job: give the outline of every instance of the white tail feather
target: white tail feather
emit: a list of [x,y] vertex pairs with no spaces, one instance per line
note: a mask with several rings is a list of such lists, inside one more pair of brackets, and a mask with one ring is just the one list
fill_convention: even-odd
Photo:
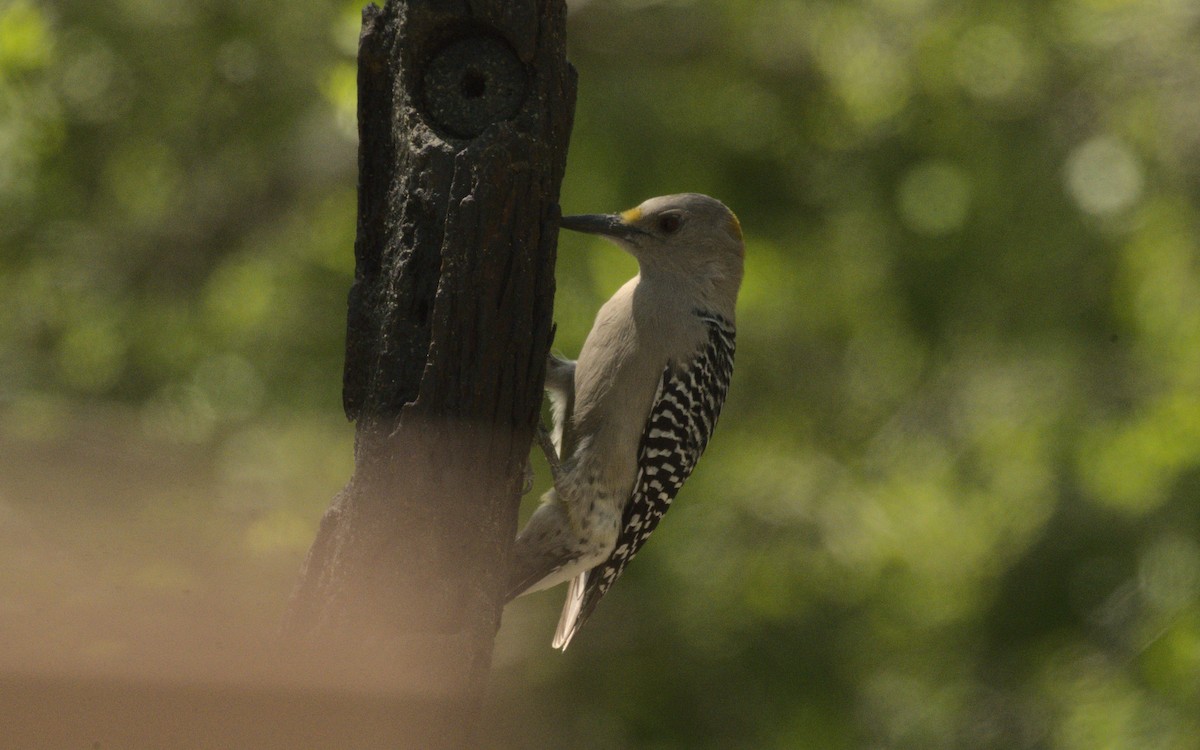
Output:
[[587,585],[588,571],[585,570],[570,580],[568,587],[567,595],[553,641],[551,646],[565,651],[577,629],[577,621],[580,614]]

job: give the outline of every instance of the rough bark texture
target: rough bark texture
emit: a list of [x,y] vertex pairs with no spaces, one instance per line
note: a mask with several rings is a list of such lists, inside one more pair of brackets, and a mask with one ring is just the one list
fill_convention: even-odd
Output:
[[355,280],[350,296],[343,404],[357,426],[355,474],[327,511],[308,557],[285,628],[291,653],[313,661],[333,683],[397,691],[431,702],[420,727],[402,728],[407,746],[465,747],[488,671],[503,600],[504,573],[516,526],[522,472],[539,412],[546,354],[551,342],[558,199],[575,99],[575,75],[565,58],[564,0],[473,0],[466,2],[408,0],[365,8],[359,55],[359,206]]

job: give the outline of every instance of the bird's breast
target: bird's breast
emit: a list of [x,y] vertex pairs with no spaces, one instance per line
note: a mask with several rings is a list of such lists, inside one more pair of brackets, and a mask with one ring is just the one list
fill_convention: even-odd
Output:
[[572,427],[577,438],[576,451],[571,461],[572,471],[583,472],[579,481],[600,483],[614,491],[623,503],[636,481],[638,448],[660,383],[667,367],[693,358],[706,340],[706,328],[691,310],[676,310],[669,300],[661,301],[639,296],[636,284],[630,283],[602,307],[581,352],[576,368],[576,396]]

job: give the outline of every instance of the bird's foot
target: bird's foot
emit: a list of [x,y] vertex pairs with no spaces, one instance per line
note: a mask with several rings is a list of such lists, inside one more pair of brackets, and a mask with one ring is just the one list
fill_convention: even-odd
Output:
[[537,428],[536,437],[550,467],[552,476],[554,478],[556,486],[563,473],[559,456],[549,432],[544,424],[539,421]]
[[520,492],[521,496],[527,495],[532,489],[534,484],[535,474],[533,469],[532,462],[527,459],[523,471],[522,483]]

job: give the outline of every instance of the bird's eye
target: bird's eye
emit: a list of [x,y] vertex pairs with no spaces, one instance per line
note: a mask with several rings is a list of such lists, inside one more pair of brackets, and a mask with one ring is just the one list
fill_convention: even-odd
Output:
[[658,218],[658,228],[663,232],[668,234],[673,233],[680,228],[682,221],[681,217],[677,214],[665,214]]

